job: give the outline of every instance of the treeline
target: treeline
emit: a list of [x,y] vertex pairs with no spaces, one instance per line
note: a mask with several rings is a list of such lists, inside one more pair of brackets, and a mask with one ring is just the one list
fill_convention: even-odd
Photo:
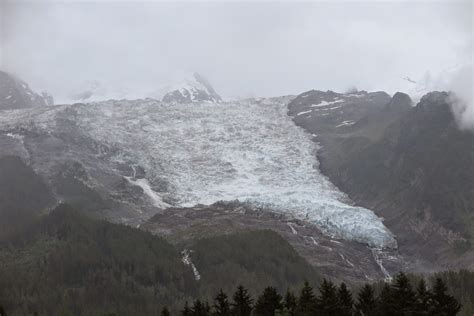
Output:
[[[180,313],[183,316],[273,316],[277,315],[294,316],[311,316],[316,315],[333,316],[344,316],[361,315],[366,316],[431,315],[442,315],[446,316],[457,315],[461,309],[460,303],[448,293],[448,289],[444,281],[440,278],[436,278],[431,288],[427,286],[426,281],[422,278],[414,288],[406,274],[400,272],[391,283],[386,283],[377,295],[375,289],[371,284],[365,284],[354,297],[350,289],[342,282],[338,287],[332,281],[324,280],[319,287],[319,293],[315,295],[315,291],[307,281],[297,295],[289,290],[283,295],[273,287],[268,287],[254,300],[245,287],[239,286],[231,298],[221,290],[216,296],[211,305],[208,301],[195,300],[191,306],[186,302]],[[162,316],[170,315],[169,309],[165,307],[161,312]]]

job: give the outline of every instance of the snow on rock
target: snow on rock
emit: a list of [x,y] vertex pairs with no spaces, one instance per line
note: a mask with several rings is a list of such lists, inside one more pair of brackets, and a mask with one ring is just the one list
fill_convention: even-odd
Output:
[[163,96],[163,102],[172,103],[180,103],[203,102],[220,102],[223,100],[221,98],[210,84],[204,77],[197,73],[193,73],[192,75],[189,75],[184,78],[184,82],[180,83],[174,85],[174,88],[170,88],[170,91]]
[[190,254],[192,251],[193,250],[185,249],[181,252],[182,256],[182,262],[186,265],[191,267],[196,281],[199,281],[201,278],[201,276],[198,271],[196,267],[193,263],[191,259]]
[[294,235],[297,235],[298,234],[296,230],[291,223],[287,223],[287,224],[291,230]]
[[344,121],[340,124],[339,124],[335,127],[337,128],[345,126],[350,126],[356,123],[353,121],[347,120],[345,121]]
[[345,100],[337,98],[336,98],[332,101],[324,101],[324,100],[317,104],[312,104],[311,107],[321,107],[329,105],[338,103],[345,102]]
[[313,112],[310,110],[306,111],[299,112],[298,114],[295,115],[299,116],[305,114]]
[[377,248],[373,248],[372,251],[373,256],[375,261],[379,267],[385,278],[385,279],[387,282],[391,282],[392,281],[392,277],[386,268],[384,267],[383,262],[382,255],[383,257],[383,252],[381,249]]

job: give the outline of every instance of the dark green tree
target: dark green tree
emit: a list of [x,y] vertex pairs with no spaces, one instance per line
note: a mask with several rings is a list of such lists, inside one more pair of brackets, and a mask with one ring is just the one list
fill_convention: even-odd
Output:
[[212,315],[219,316],[226,316],[230,315],[230,303],[229,303],[227,295],[221,289],[216,297],[215,296],[215,301],[213,307],[213,311]]
[[377,303],[377,313],[381,315],[388,316],[396,316],[400,315],[399,311],[397,309],[395,302],[394,303],[393,291],[389,284],[388,283],[384,283],[384,285],[378,298]]
[[333,283],[328,280],[324,279],[319,288],[320,294],[317,300],[317,309],[321,315],[337,315],[338,308],[337,289]]
[[298,304],[296,312],[296,315],[301,316],[310,316],[315,315],[316,311],[316,303],[317,301],[312,288],[307,281],[304,284],[299,296],[298,300]]
[[373,287],[369,284],[365,284],[360,291],[357,297],[357,301],[355,304],[355,308],[358,315],[371,316],[375,315],[377,306],[377,302],[374,293]]
[[343,316],[352,315],[353,311],[353,306],[354,302],[353,301],[352,294],[344,282],[342,282],[339,287],[337,291],[337,306],[338,310],[337,314]]
[[187,301],[186,300],[183,310],[181,311],[181,315],[184,316],[190,316],[192,315],[192,311],[189,306]]
[[422,278],[418,283],[416,290],[415,311],[417,315],[428,315],[429,312],[432,307],[432,294],[427,287],[424,278]]
[[263,292],[258,298],[255,305],[254,311],[254,315],[263,316],[274,316],[277,310],[281,310],[283,306],[282,301],[282,297],[277,291],[274,287],[266,287]]
[[6,316],[7,315],[3,307],[3,306],[0,305],[0,316]]
[[231,314],[234,316],[247,316],[251,315],[253,301],[250,296],[247,289],[246,289],[241,285],[239,285],[236,292],[234,293],[233,298],[233,302],[231,305]]
[[208,304],[201,302],[199,299],[195,301],[191,310],[191,315],[194,316],[206,316],[210,315],[210,309]]
[[452,296],[447,293],[447,287],[442,279],[438,277],[435,279],[435,283],[432,289],[433,293],[432,297],[433,299],[433,306],[437,315],[450,316],[455,315],[461,310],[461,306],[459,302]]
[[164,307],[163,308],[161,312],[161,316],[170,316],[170,313],[167,307],[166,306]]
[[297,299],[293,293],[288,289],[285,296],[283,305],[288,315],[291,316],[295,315],[297,307]]
[[413,313],[415,309],[415,305],[416,297],[409,280],[406,274],[401,271],[394,279],[392,285],[392,295],[396,310],[399,312],[407,314]]

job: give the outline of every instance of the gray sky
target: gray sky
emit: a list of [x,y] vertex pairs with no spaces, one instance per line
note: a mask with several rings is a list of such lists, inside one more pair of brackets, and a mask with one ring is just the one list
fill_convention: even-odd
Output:
[[18,75],[37,89],[45,89],[56,95],[68,94],[88,80],[99,80],[128,89],[153,89],[181,71],[198,71],[208,78],[218,92],[224,97],[261,96],[274,96],[299,93],[311,89],[343,91],[353,86],[366,90],[384,90],[389,92],[413,90],[413,85],[402,78],[407,76],[414,80],[428,82],[431,89],[449,86],[452,75],[472,62],[472,1],[418,2],[298,2],[207,2],[69,1],[37,1],[0,0],[4,5],[0,7],[2,20],[2,68]]

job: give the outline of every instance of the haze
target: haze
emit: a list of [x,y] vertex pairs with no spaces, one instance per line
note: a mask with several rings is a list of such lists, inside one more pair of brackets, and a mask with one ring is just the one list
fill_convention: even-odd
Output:
[[463,90],[465,95],[472,98],[472,2],[420,2],[415,4],[404,2],[321,2],[314,3],[266,2],[255,3],[243,2],[170,2],[98,1],[94,2],[70,1],[35,1],[31,2],[3,0],[1,10],[2,25],[1,68],[16,74],[39,90],[47,90],[57,97],[65,96],[93,79],[129,90],[151,91],[184,71],[196,71],[205,75],[223,97],[274,96],[299,93],[311,89],[343,91],[353,87],[366,90],[405,91],[414,94],[427,87],[431,89],[456,89],[453,79],[460,72],[467,73],[468,87]]

